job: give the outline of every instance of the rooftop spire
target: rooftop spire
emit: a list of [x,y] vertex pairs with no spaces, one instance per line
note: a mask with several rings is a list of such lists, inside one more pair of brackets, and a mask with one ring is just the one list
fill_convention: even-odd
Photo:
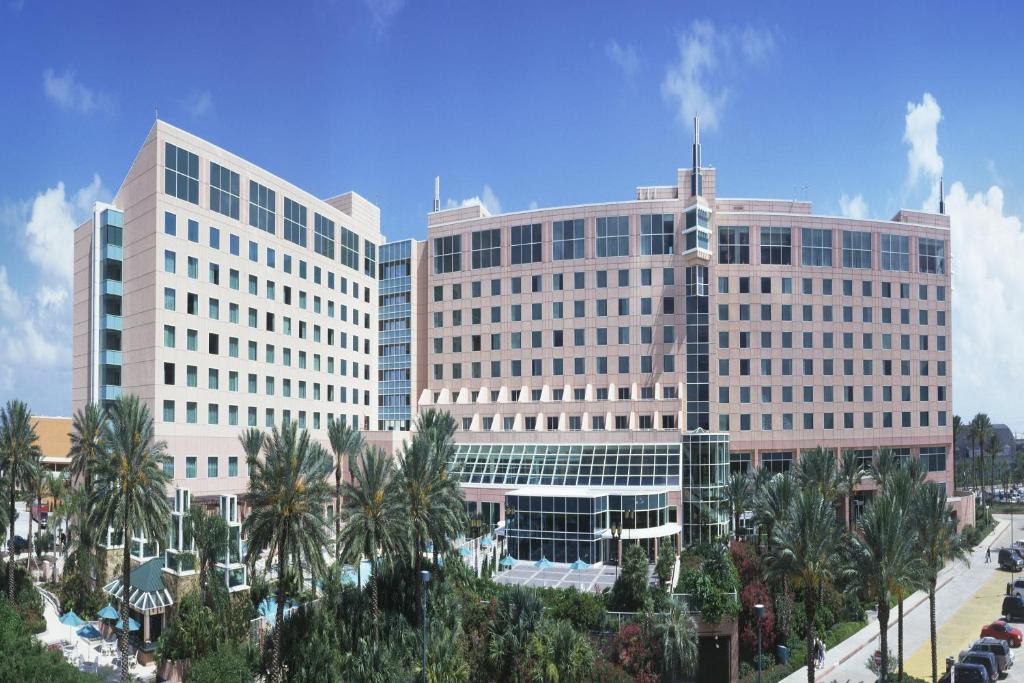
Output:
[[699,134],[699,115],[694,115],[694,138],[692,154],[691,196],[702,196],[701,157],[701,150]]
[[440,212],[440,177],[435,175],[434,190],[433,212]]
[[944,189],[944,182],[942,177],[940,175],[939,201],[939,215],[945,214]]

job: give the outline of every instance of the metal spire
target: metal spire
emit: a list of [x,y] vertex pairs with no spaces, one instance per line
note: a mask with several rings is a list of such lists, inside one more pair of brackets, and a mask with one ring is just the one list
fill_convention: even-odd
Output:
[[440,177],[435,175],[434,191],[433,212],[440,212]]
[[702,196],[701,157],[701,150],[699,132],[699,115],[694,115],[694,137],[692,155],[691,196]]
[[939,201],[939,215],[945,214],[944,189],[944,179],[940,175]]

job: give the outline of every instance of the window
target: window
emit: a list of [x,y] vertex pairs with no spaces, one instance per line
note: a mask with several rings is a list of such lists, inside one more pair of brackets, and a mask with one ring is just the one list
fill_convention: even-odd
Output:
[[791,230],[787,227],[771,227],[765,226],[760,228],[761,244],[761,263],[772,265],[791,265]]
[[168,325],[164,325],[164,346],[168,348],[175,348],[175,327]]
[[629,219],[627,215],[618,217],[598,217],[596,223],[596,248],[598,257],[629,256]]
[[343,264],[355,270],[359,271],[359,238],[357,234],[341,226],[340,229],[340,259]]
[[871,244],[871,232],[850,231],[843,230],[843,267],[870,269],[872,265]]
[[929,472],[946,471],[946,454],[945,447],[939,446],[937,447],[929,447],[921,448],[920,457],[926,471]]
[[889,271],[909,272],[909,237],[899,235],[881,234],[881,269]]
[[552,259],[556,261],[583,258],[584,254],[584,224],[583,219],[570,219],[572,220],[557,221],[553,222],[552,246]]
[[[376,245],[367,240],[364,240],[364,259],[363,264],[364,274],[376,279],[377,275],[376,262]],[[369,291],[365,290],[367,296],[366,301],[369,302]]]
[[461,271],[461,235],[451,235],[449,236],[434,238],[434,273],[438,274],[456,272]]
[[284,221],[284,229],[283,234],[284,238],[300,246],[307,247],[307,237],[306,233],[307,217],[307,211],[306,207],[286,197],[284,200],[284,209],[283,213]]
[[473,269],[501,266],[501,242],[499,229],[487,229],[471,233],[472,263]]
[[218,458],[215,456],[209,456],[208,459],[208,470],[207,474],[208,478],[216,478],[218,475],[219,466],[218,468]]
[[510,231],[511,265],[525,264],[529,263],[540,262],[542,257],[541,244],[541,224],[512,226]]
[[197,457],[193,456],[187,456],[186,459],[186,478],[192,479],[197,477]]
[[641,215],[640,244],[641,255],[662,255],[674,253],[674,216],[670,214]]
[[249,188],[249,224],[272,234],[276,233],[276,195],[274,191],[250,179]]
[[944,240],[919,237],[918,242],[919,264],[919,272],[924,273],[941,274],[945,274]]
[[165,146],[165,193],[198,205],[198,156],[181,148],[175,146],[168,142]]
[[749,264],[749,226],[724,226],[719,229],[718,237],[719,241],[719,262],[723,264]]
[[335,253],[335,225],[333,221],[323,216],[318,213],[314,213],[314,251],[319,254],[327,257],[333,260]]
[[210,209],[235,219],[239,218],[240,191],[238,174],[211,161],[210,166]]
[[807,266],[832,267],[832,231],[827,229],[803,228],[801,232],[801,239],[802,265]]

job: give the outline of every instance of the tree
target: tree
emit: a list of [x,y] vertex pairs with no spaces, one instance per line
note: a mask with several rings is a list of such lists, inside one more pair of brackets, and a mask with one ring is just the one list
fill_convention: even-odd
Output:
[[518,680],[526,667],[525,654],[529,639],[541,620],[543,606],[535,591],[527,587],[515,585],[509,588],[499,595],[496,613],[489,630],[488,659],[497,678],[505,680],[511,679]]
[[532,679],[557,683],[579,683],[590,680],[595,654],[592,646],[588,638],[575,630],[567,620],[542,619],[528,641],[526,654]]
[[195,659],[186,676],[186,683],[221,683],[227,681],[243,681],[252,679],[252,673],[245,651],[236,644],[228,644],[220,647],[208,655]]
[[797,494],[797,489],[793,476],[787,472],[775,474],[763,487],[760,493],[755,499],[755,517],[759,526],[764,529],[770,544],[774,542],[774,530],[780,523],[784,523],[791,510],[791,504]]
[[984,489],[984,472],[983,468],[984,448],[992,427],[990,418],[984,413],[977,413],[968,426],[968,432],[970,437],[976,448],[976,453],[979,458],[979,465],[981,465],[981,488]]
[[186,522],[195,546],[195,551],[199,573],[199,584],[201,601],[204,605],[208,604],[208,589],[209,575],[217,558],[225,556],[228,546],[228,527],[226,522],[220,514],[208,514],[200,505],[192,505],[189,510]]
[[915,536],[910,517],[904,513],[895,497],[887,493],[876,498],[868,507],[856,524],[856,530],[851,539],[851,554],[849,570],[854,584],[862,588],[876,602],[879,623],[882,679],[884,683],[889,669],[887,636],[890,613],[890,601],[895,588],[904,583],[916,571],[919,561],[916,555],[914,545]]
[[815,488],[825,500],[833,503],[838,497],[842,488],[842,483],[833,452],[820,446],[809,451],[805,451],[802,455],[796,469],[796,478],[799,486]]
[[729,505],[733,526],[734,538],[740,539],[740,515],[749,508],[753,495],[753,488],[751,477],[748,473],[737,472],[732,474],[726,485],[725,491],[726,499]]
[[954,414],[952,422],[953,430],[953,440],[954,458],[956,457],[960,437],[963,427],[963,420],[961,416]]
[[[916,531],[912,514],[913,499],[918,488],[925,484],[925,473],[920,459],[908,460],[891,474],[887,480],[883,494],[891,500],[898,515],[903,517],[907,527],[906,532],[912,536],[916,543]],[[897,600],[897,660],[898,680],[902,680],[904,659],[903,634],[904,601],[907,596],[920,585],[922,579],[920,558],[915,552],[911,562],[906,556],[890,560],[890,569],[892,581],[892,592]]]
[[670,541],[664,541],[659,547],[655,565],[655,574],[658,578],[659,584],[664,587],[670,584],[676,560],[676,555],[674,547]]
[[17,400],[10,400],[0,412],[0,471],[8,488],[8,523],[12,530],[9,536],[8,545],[7,579],[9,600],[13,602],[15,598],[15,585],[14,572],[15,558],[13,526],[16,518],[15,509],[16,491],[34,491],[41,467],[40,463],[41,453],[31,412],[25,403]]
[[937,655],[936,604],[936,590],[938,573],[951,561],[969,562],[969,549],[957,532],[956,520],[950,516],[944,486],[931,484],[919,487],[915,493],[912,506],[913,524],[917,531],[916,551],[922,563],[922,577],[928,592],[932,683],[936,683],[938,676]]
[[677,604],[673,604],[669,611],[655,616],[652,625],[654,639],[657,644],[656,652],[659,665],[664,680],[672,683],[690,678],[696,673],[698,658],[698,644],[696,624],[685,608]]
[[609,608],[615,611],[642,611],[649,600],[648,579],[648,573],[649,567],[647,554],[643,547],[637,544],[628,545],[623,554],[621,572],[612,587],[609,599]]
[[108,446],[106,442],[108,415],[99,404],[90,403],[75,412],[72,424],[70,457],[71,461],[70,469],[74,478],[85,482],[88,489],[91,482],[93,473],[98,463],[106,457]]
[[340,516],[342,492],[343,468],[343,459],[348,459],[349,469],[351,469],[351,459],[361,453],[365,446],[365,442],[357,427],[349,425],[343,417],[331,419],[328,423],[328,436],[334,459],[335,488],[334,497],[335,561],[340,560],[341,550],[341,520]]
[[352,470],[352,481],[343,483],[344,505],[342,509],[342,557],[357,564],[365,556],[371,561],[371,597],[375,622],[379,614],[378,587],[380,558],[393,559],[410,556],[408,515],[392,459],[379,449],[370,447],[358,458]]
[[999,474],[996,463],[996,458],[999,454],[1001,450],[999,439],[997,434],[994,429],[990,427],[986,434],[985,441],[985,452],[989,455],[990,461],[990,481],[991,487],[990,492],[994,497],[994,492],[995,484]]
[[848,449],[843,452],[838,466],[840,485],[840,490],[845,499],[845,525],[848,532],[851,528],[853,523],[853,497],[857,488],[867,473],[859,457],[854,451]]
[[273,634],[273,652],[271,680],[282,681],[281,656],[281,643],[286,595],[285,577],[289,557],[309,566],[315,576],[324,576],[325,570],[322,548],[327,546],[329,536],[324,511],[330,499],[330,488],[326,480],[331,470],[331,458],[321,446],[312,441],[307,430],[298,430],[297,423],[291,422],[274,429],[263,441],[264,459],[250,458],[252,469],[248,490],[251,512],[243,523],[243,532],[248,536],[247,561],[253,564],[262,552],[268,551],[267,565],[276,556],[278,568],[276,618]]
[[153,420],[146,405],[132,394],[115,400],[110,409],[105,438],[109,451],[95,465],[95,483],[91,501],[95,526],[101,529],[112,527],[121,531],[123,535],[121,582],[124,591],[120,603],[121,630],[120,643],[122,680],[129,681],[128,638],[131,539],[133,531],[140,532],[149,538],[159,538],[165,535],[170,518],[170,510],[167,500],[167,489],[170,479],[163,469],[166,443],[155,441]]
[[808,683],[814,683],[813,652],[817,606],[822,590],[834,584],[841,564],[840,550],[842,545],[841,532],[835,521],[835,512],[830,503],[822,497],[819,491],[805,488],[795,495],[790,505],[787,523],[775,525],[773,529],[773,550],[768,559],[768,575],[779,578],[804,589],[804,600],[806,624],[806,662]]

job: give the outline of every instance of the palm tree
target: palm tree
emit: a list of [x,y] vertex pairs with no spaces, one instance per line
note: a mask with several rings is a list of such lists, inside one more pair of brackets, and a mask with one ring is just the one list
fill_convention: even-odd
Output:
[[343,418],[331,419],[328,423],[328,437],[334,457],[335,491],[334,497],[335,561],[340,560],[341,548],[340,534],[341,530],[341,494],[343,474],[342,460],[347,457],[350,463],[351,458],[358,455],[365,448],[365,441],[356,427],[349,425]]
[[984,488],[984,473],[983,466],[984,448],[992,427],[990,418],[984,413],[977,413],[968,426],[969,434],[977,449],[976,453],[981,458],[980,462],[982,466],[981,487]]
[[542,619],[528,641],[526,657],[533,680],[550,681],[560,683],[583,683],[591,678],[594,659],[594,651],[589,639],[574,628],[571,622],[564,620]]
[[68,522],[67,544],[65,550],[65,559],[64,573],[75,572],[80,578],[83,585],[91,582],[95,575],[99,584],[104,584],[104,577],[99,576],[101,567],[97,552],[96,538],[97,534],[93,521],[94,517],[90,493],[83,485],[71,489],[66,504],[66,518]]
[[228,544],[228,530],[227,523],[221,515],[207,513],[200,505],[192,505],[189,510],[186,522],[195,546],[199,578],[200,596],[202,604],[207,604],[209,574],[217,558],[223,556],[227,550]]
[[494,672],[500,672],[505,679],[521,680],[521,676],[517,677],[525,667],[524,656],[530,637],[539,624],[543,610],[543,604],[535,591],[525,587],[516,585],[499,595],[496,614],[489,627],[489,644],[487,656]]
[[7,570],[8,598],[13,603],[15,599],[14,558],[15,559],[13,526],[16,518],[15,509],[16,492],[19,488],[23,491],[35,491],[35,482],[39,477],[41,452],[31,412],[25,403],[17,400],[10,400],[0,412],[0,470],[8,487],[8,523],[12,530],[9,537]]
[[806,633],[806,667],[808,683],[814,683],[813,646],[815,635],[814,623],[822,590],[834,584],[840,567],[840,553],[842,545],[842,533],[835,521],[835,509],[816,489],[802,489],[795,495],[790,505],[787,523],[773,526],[773,552],[768,558],[768,576],[779,578],[803,588],[804,594]]
[[937,658],[936,602],[936,588],[938,574],[949,561],[970,562],[968,549],[957,532],[955,519],[951,517],[947,504],[945,488],[940,485],[926,485],[918,488],[914,497],[912,510],[917,536],[916,551],[921,560],[923,581],[928,590],[932,683],[936,683],[938,675]]
[[737,472],[732,474],[726,485],[725,491],[726,499],[729,505],[733,524],[734,538],[739,539],[741,514],[749,508],[753,496],[751,476],[744,472]]
[[107,448],[106,440],[108,415],[99,404],[89,403],[75,413],[72,425],[70,454],[71,458],[70,471],[75,478],[85,481],[87,485],[91,484],[92,473],[98,462],[106,456]]
[[826,500],[835,501],[838,497],[842,484],[836,464],[836,459],[832,451],[819,446],[802,454],[796,469],[797,482],[803,487],[814,487]]
[[990,458],[990,479],[991,487],[990,491],[994,496],[994,490],[996,481],[999,475],[996,464],[996,458],[1001,449],[998,436],[994,429],[990,427],[986,434],[985,445],[985,450]]
[[343,519],[341,535],[343,557],[357,564],[365,556],[371,561],[371,599],[376,624],[379,616],[378,590],[379,576],[379,556],[389,559],[410,556],[408,513],[392,459],[379,448],[369,447],[356,461],[352,471],[352,481],[343,483],[344,506],[341,512]]
[[959,438],[963,427],[963,420],[961,416],[955,414],[952,421],[953,431],[953,438],[954,460],[956,456]]
[[785,472],[774,475],[762,489],[760,494],[755,500],[755,518],[760,526],[765,529],[770,544],[774,542],[774,529],[786,521],[791,509],[791,504],[797,494],[797,489],[794,478],[791,474]]
[[845,515],[847,532],[851,529],[853,522],[853,497],[857,488],[867,473],[859,457],[855,451],[847,449],[843,452],[838,466],[840,485],[840,490],[845,499]]
[[331,458],[323,448],[311,440],[307,430],[298,431],[297,422],[283,423],[279,431],[276,426],[263,442],[264,459],[251,457],[252,474],[249,481],[248,495],[252,511],[243,523],[243,531],[248,538],[247,561],[252,565],[263,551],[268,551],[267,565],[276,557],[278,565],[276,619],[273,637],[272,681],[282,681],[281,656],[281,634],[284,622],[286,572],[289,557],[306,562],[316,576],[324,576],[325,568],[322,551],[329,539],[325,510],[330,498],[330,488],[326,480],[331,470]]
[[416,422],[415,431],[426,435],[430,441],[432,449],[437,456],[443,459],[447,463],[449,459],[450,452],[453,447],[453,437],[456,430],[455,418],[448,412],[431,408],[421,413]]
[[695,674],[698,658],[698,644],[696,624],[686,609],[678,604],[673,604],[669,612],[659,614],[652,624],[656,642],[660,645],[661,659],[660,664],[664,680],[672,682],[689,679]]
[[433,540],[438,547],[448,539],[453,538],[465,527],[467,522],[462,490],[457,481],[447,476],[446,463],[433,448],[428,436],[418,433],[410,442],[405,443],[398,456],[398,465],[396,473],[397,486],[403,492],[418,569],[421,564],[422,556],[426,551],[426,540]]
[[123,591],[120,603],[121,631],[120,637],[121,675],[123,681],[129,680],[128,646],[131,533],[136,530],[149,538],[159,538],[166,533],[170,517],[167,489],[170,479],[163,469],[163,460],[166,454],[166,443],[154,439],[154,423],[147,407],[137,396],[129,395],[115,400],[111,407],[104,438],[109,448],[107,455],[95,463],[92,503],[95,527],[102,528],[114,527],[123,533],[123,547],[121,581]]

